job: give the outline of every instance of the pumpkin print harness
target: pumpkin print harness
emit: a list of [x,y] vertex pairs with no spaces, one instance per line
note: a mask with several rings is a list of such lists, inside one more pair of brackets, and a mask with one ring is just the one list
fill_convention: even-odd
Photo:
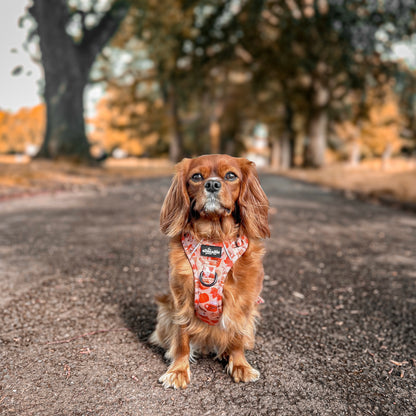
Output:
[[[246,236],[240,236],[236,240],[232,240],[216,243],[209,240],[197,240],[189,233],[184,233],[181,239],[183,247],[193,271],[194,281],[194,303],[195,313],[198,318],[209,325],[216,325],[219,321],[221,317],[223,308],[223,289],[226,278],[229,271],[237,260],[244,254],[248,247],[249,241]],[[263,299],[259,296],[256,303],[264,303]]]

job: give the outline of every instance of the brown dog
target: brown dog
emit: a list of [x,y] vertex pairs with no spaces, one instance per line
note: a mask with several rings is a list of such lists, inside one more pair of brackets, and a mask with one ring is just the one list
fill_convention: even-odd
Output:
[[158,297],[159,309],[156,328],[149,341],[166,349],[166,357],[172,361],[167,371],[159,380],[166,387],[185,388],[190,380],[190,364],[194,352],[206,353],[215,352],[218,357],[228,357],[227,370],[236,382],[257,381],[260,372],[250,366],[245,357],[245,348],[253,348],[255,327],[264,273],[262,263],[264,252],[262,239],[270,236],[268,221],[268,200],[260,185],[254,164],[246,159],[220,155],[210,155],[191,159],[185,159],[176,166],[176,173],[162,207],[160,219],[161,230],[170,237],[170,294]]

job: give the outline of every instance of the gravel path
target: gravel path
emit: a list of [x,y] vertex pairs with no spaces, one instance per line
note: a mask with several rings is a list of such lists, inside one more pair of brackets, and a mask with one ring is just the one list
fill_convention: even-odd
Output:
[[159,232],[157,216],[171,179],[145,179],[113,188],[47,195],[4,201],[0,207],[0,414],[11,415],[263,415],[415,415],[416,408],[416,215],[352,200],[314,186],[267,174],[261,181],[272,205],[272,239],[268,240],[265,262],[266,279],[263,294],[265,300],[255,350],[248,353],[248,359],[261,373],[260,381],[249,384],[235,384],[225,372],[223,364],[207,356],[191,365],[192,383],[185,391],[164,390],[156,381],[166,368],[162,352],[146,343],[155,323],[157,309],[152,296],[167,289],[167,240]]

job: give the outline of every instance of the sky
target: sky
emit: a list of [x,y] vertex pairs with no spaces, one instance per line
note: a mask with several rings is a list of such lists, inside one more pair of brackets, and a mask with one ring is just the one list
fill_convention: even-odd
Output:
[[413,34],[410,41],[397,42],[393,47],[393,55],[395,58],[404,60],[409,67],[416,70],[416,34]]
[[[26,38],[27,33],[27,29],[18,27],[18,18],[23,15],[30,0],[0,0],[0,110],[15,111],[22,107],[31,107],[41,102],[41,98],[38,93],[39,89],[38,85],[38,81],[42,78],[42,74],[40,66],[32,62],[28,53],[23,48],[23,44]],[[23,71],[17,76],[12,76],[11,73],[16,66],[23,66]],[[10,52],[15,48],[16,52]]]

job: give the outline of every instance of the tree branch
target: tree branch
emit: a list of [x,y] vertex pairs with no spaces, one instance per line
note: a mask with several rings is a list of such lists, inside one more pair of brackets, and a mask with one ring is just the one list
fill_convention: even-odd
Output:
[[129,2],[125,0],[116,0],[113,4],[109,11],[105,14],[97,26],[84,32],[83,39],[79,46],[81,50],[85,50],[87,55],[90,59],[94,60],[96,56],[115,33],[128,11],[130,6]]

